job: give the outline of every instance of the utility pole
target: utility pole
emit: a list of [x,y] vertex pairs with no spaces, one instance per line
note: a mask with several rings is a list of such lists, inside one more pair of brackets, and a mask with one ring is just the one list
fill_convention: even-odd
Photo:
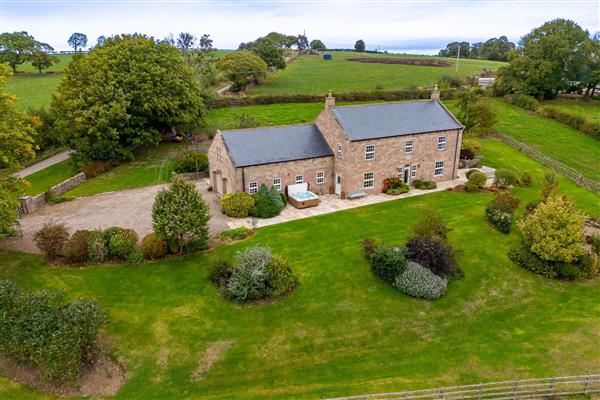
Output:
[[458,74],[459,63],[460,55],[460,51],[461,47],[459,42],[458,47],[456,63],[456,68],[455,73]]

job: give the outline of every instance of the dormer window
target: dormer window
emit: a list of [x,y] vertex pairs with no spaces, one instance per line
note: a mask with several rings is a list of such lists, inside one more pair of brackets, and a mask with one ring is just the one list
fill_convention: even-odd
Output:
[[365,160],[374,160],[375,158],[375,145],[366,145],[365,152]]

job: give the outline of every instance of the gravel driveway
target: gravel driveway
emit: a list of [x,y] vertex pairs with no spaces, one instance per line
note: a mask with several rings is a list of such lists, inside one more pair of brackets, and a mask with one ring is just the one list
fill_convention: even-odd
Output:
[[[23,238],[3,240],[0,244],[2,248],[35,253],[39,252],[32,239],[33,234],[42,227],[45,222],[52,219],[56,221],[65,223],[71,233],[79,229],[90,230],[117,226],[134,229],[141,238],[152,231],[152,224],[151,211],[154,199],[159,190],[167,185],[156,185],[135,189],[105,193],[87,197],[83,197],[55,205],[48,205],[33,214],[24,215],[21,221],[23,232]],[[196,181],[196,187],[209,206],[212,216],[209,222],[209,231],[211,235],[217,235],[222,231],[228,228],[227,223],[228,219],[221,212],[217,196],[212,192],[208,192],[208,181]]]

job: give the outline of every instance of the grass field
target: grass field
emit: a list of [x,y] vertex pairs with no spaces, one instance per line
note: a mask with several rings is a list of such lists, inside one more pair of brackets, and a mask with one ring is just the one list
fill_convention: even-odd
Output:
[[[173,161],[177,154],[184,150],[184,144],[168,143],[153,147],[148,147],[138,152],[134,161],[128,162],[118,166],[106,172],[88,180],[64,194],[64,198],[72,198],[91,195],[104,192],[128,189],[168,182],[170,181],[173,167]],[[201,150],[207,150],[205,145]]]
[[[547,279],[525,271],[508,261],[507,250],[520,241],[517,231],[505,236],[487,225],[483,218],[484,208],[492,195],[439,192],[262,228],[252,238],[202,254],[135,266],[100,266],[83,269],[52,268],[44,265],[39,256],[3,252],[0,278],[9,278],[30,289],[52,288],[64,290],[69,298],[94,297],[109,310],[110,322],[106,329],[115,355],[127,371],[128,379],[116,399],[181,398],[230,399],[315,398],[532,377],[588,373],[600,369],[599,311],[596,303],[600,282],[566,282]],[[453,228],[448,240],[456,247],[459,264],[466,274],[463,280],[450,282],[448,293],[438,301],[430,302],[409,298],[373,277],[361,253],[360,239],[369,235],[390,244],[403,243],[423,208],[437,208]],[[277,253],[292,259],[301,283],[296,292],[278,303],[238,307],[223,300],[207,278],[209,262],[254,244],[267,244]],[[516,194],[524,200],[535,197],[545,168],[499,141],[484,140],[484,153],[493,165],[532,170],[535,183],[533,188],[518,188]],[[232,344],[199,382],[189,381],[207,347],[216,341],[226,341]],[[564,182],[561,186],[581,207],[598,215],[599,196]],[[44,398],[39,393],[0,377],[0,397],[8,399]]]
[[543,101],[542,106],[546,108],[558,108],[572,113],[578,115],[580,115],[588,119],[596,122],[600,122],[600,101],[596,100],[587,101],[587,102],[569,99],[557,99],[559,100]]
[[77,171],[72,164],[70,160],[65,160],[28,176],[24,178],[31,184],[25,191],[25,195],[36,195],[45,192],[53,186],[77,174]]
[[[446,60],[452,64],[448,67],[439,67],[383,64],[354,62],[346,59],[354,57],[371,57],[432,58],[424,56],[383,54],[379,55],[362,53],[346,52],[332,52],[333,60],[323,60],[321,56],[313,55],[303,56],[291,63],[285,70],[279,71],[269,77],[265,83],[251,90],[251,94],[326,94],[330,89],[335,92],[370,91],[375,89],[390,90],[407,88],[413,86],[430,86],[439,80],[444,75],[455,75],[455,59],[439,58],[434,59]],[[459,61],[459,75],[463,77],[477,75],[482,69],[495,70],[505,63],[483,60],[474,60],[467,59]]]
[[499,118],[498,122],[494,125],[494,129],[533,147],[551,157],[578,171],[588,178],[600,181],[600,142],[585,134],[555,120],[533,115],[522,109],[499,99],[493,99]]

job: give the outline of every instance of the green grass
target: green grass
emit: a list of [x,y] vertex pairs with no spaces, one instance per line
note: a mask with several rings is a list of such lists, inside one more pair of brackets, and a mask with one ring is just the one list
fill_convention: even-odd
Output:
[[[492,99],[494,105],[498,114],[498,122],[492,127],[499,132],[512,137],[528,145],[576,170],[585,176],[600,182],[600,142],[585,134],[555,120],[534,115],[521,108],[512,105],[501,99]],[[456,113],[456,102],[450,101],[445,103],[452,112]]]
[[237,128],[237,119],[240,115],[245,114],[254,117],[260,126],[267,126],[293,124],[308,123],[312,123],[318,114],[323,110],[324,104],[320,103],[292,103],[290,104],[279,104],[256,106],[252,106],[233,108],[223,108],[210,111],[207,118],[207,125],[219,129],[233,129]]
[[84,182],[80,185],[62,195],[67,198],[73,198],[83,196],[87,196],[99,193],[140,187],[168,182],[170,182],[174,159],[178,153],[184,150],[185,145],[176,143],[170,143],[152,147],[148,147],[138,152],[134,161],[128,162],[115,167],[107,172],[101,174]]
[[24,75],[13,76],[6,80],[5,88],[8,93],[14,94],[17,98],[17,108],[23,111],[32,108],[46,108],[50,105],[53,94],[60,81],[62,74],[44,74],[40,75],[34,74],[22,74]]
[[[370,91],[379,88],[385,90],[402,89],[414,86],[430,86],[440,79],[442,75],[455,75],[455,59],[437,58],[451,62],[451,67],[436,67],[401,65],[391,65],[354,62],[346,59],[353,57],[387,57],[410,58],[429,58],[424,56],[383,54],[379,55],[372,54],[347,52],[332,52],[334,60],[323,60],[321,56],[313,55],[302,56],[287,66],[285,70],[279,71],[267,79],[265,83],[251,90],[251,94],[326,94],[330,89],[335,92]],[[470,60],[466,59],[459,62],[459,75],[463,77],[477,75],[482,69],[495,70],[505,63],[482,60]]]
[[[74,54],[56,54],[55,56],[61,61],[46,69],[42,71],[46,72],[63,72],[72,59]],[[38,70],[31,65],[31,62],[27,62],[18,66],[17,67],[17,73],[38,73]],[[5,69],[8,70],[8,67]]]
[[[38,256],[4,252],[0,278],[9,278],[30,289],[52,288],[64,290],[69,298],[94,297],[109,310],[110,322],[106,329],[116,357],[124,364],[128,379],[116,398],[201,398],[212,399],[315,398],[521,378],[588,373],[600,369],[600,342],[597,298],[600,282],[566,282],[547,279],[525,271],[508,261],[507,251],[520,241],[517,231],[505,236],[492,228],[483,219],[484,207],[493,195],[439,192],[262,228],[252,238],[197,255],[134,266],[101,266],[82,269],[52,268],[44,265]],[[418,218],[423,208],[438,208],[453,229],[448,238],[457,249],[458,262],[467,275],[463,280],[450,282],[448,293],[438,301],[428,302],[407,297],[373,277],[361,253],[360,240],[367,235],[394,244],[405,242],[410,233],[410,225]],[[223,300],[207,278],[209,262],[254,244],[267,244],[278,254],[291,258],[300,280],[299,289],[278,303],[239,307]],[[495,166],[529,168],[533,173],[536,187],[516,189],[522,199],[535,198],[545,168],[502,143],[484,139],[484,153]],[[188,380],[209,344],[219,340],[232,341],[231,347],[199,382]],[[39,398],[37,393],[0,377],[0,398],[15,399]],[[576,186],[561,186],[586,210],[600,197]]]
[[72,164],[70,159],[68,159],[27,176],[25,179],[31,184],[25,191],[25,195],[36,195],[45,192],[53,186],[77,174],[77,171]]
[[600,122],[600,101],[594,100],[586,101],[586,102],[574,99],[557,99],[559,100],[543,101],[542,106],[546,108],[558,108],[562,110],[567,111],[573,114],[580,115],[594,122]]

